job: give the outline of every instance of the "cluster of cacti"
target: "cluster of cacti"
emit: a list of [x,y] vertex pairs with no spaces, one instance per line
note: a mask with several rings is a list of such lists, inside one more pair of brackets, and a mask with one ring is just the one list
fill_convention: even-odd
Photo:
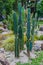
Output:
[[[15,12],[13,18],[14,16],[14,28],[15,40],[15,57],[19,57],[19,53],[23,48],[24,44],[23,43],[23,26],[24,16],[24,12],[23,14],[24,10],[24,6],[23,8],[20,0],[19,0],[18,5],[18,11],[19,15],[18,20],[17,22],[17,17]],[[32,29],[31,26],[31,19],[30,21],[31,17],[31,12],[30,3],[28,1],[29,6],[28,4],[27,10],[28,9],[27,22],[27,44],[26,42],[28,56],[30,56],[30,52],[32,49],[32,44],[34,40],[34,33],[35,21],[35,15],[32,15]],[[34,13],[33,12],[33,14],[34,14]],[[36,18],[37,18],[37,17],[36,16]]]

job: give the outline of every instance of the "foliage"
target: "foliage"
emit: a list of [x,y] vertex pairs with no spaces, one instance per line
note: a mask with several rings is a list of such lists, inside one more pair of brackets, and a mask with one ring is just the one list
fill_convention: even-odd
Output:
[[27,36],[25,35],[24,35],[24,42],[25,44],[27,40]]
[[2,0],[0,0],[0,13],[2,13],[3,8],[2,4],[3,6],[3,4]]
[[43,12],[43,0],[41,0],[38,5],[38,10],[40,10],[40,12]]
[[3,47],[6,51],[14,51],[14,43],[6,43],[8,44],[3,44],[2,48]]
[[21,0],[22,5],[24,5],[26,2],[26,0]]
[[8,19],[6,23],[7,23],[7,25],[8,29],[13,30],[13,24],[14,26],[13,21],[13,15],[14,11],[12,11],[12,12],[9,16],[8,14]]
[[[16,12],[18,8],[17,4],[18,6],[18,0],[0,0],[0,10],[1,14],[2,12],[5,8],[6,14],[6,16],[10,14],[12,10],[16,10]],[[22,3],[26,1],[27,0],[23,0],[21,1]],[[3,6],[2,7],[2,5],[3,5]]]
[[[3,10],[5,10],[6,14],[4,14],[4,16],[6,16],[7,19],[7,15],[10,15],[10,13],[12,12],[13,9],[13,3],[15,3],[16,0],[0,0],[0,12],[3,13]],[[3,5],[3,6],[2,5]],[[3,15],[3,14],[2,15]]]
[[38,40],[38,36],[36,34],[34,37],[34,41],[37,41]]
[[18,3],[18,0],[15,0],[13,3],[13,10],[18,11],[18,5],[17,7]]
[[40,24],[43,25],[43,20],[41,20],[37,23],[40,25]]
[[4,39],[3,43],[13,43],[14,41],[14,35],[11,35],[11,37],[8,37],[5,41]]
[[14,35],[12,35],[12,36],[7,38],[7,39],[3,41],[2,47],[7,51],[14,51],[14,43],[15,39],[14,41]]
[[19,62],[15,65],[39,65],[43,64],[43,51],[40,51],[40,53],[36,52],[36,55],[38,55],[37,58],[33,59],[30,60],[33,62],[21,63]]
[[[10,38],[8,35],[7,39],[3,40],[2,48],[3,46],[5,49],[6,50],[12,51],[13,50],[14,52],[15,44],[15,36],[14,35],[10,35]],[[25,34],[23,37],[24,40],[24,44],[27,40],[27,38]],[[12,45],[12,46],[11,47],[11,45]]]
[[39,16],[43,16],[42,13],[43,15],[43,0],[39,0],[41,1],[37,4],[37,9]]
[[9,15],[8,16],[8,20],[6,19],[2,20],[4,21],[2,22],[7,24],[7,28],[10,30],[14,30],[14,23],[15,19],[13,22],[13,17],[14,11],[12,9],[12,13]]
[[43,40],[43,36],[42,34],[39,38],[39,40]]
[[43,40],[43,36],[42,34],[39,38],[36,34],[34,37],[34,41],[41,40]]
[[[4,21],[2,22],[7,24],[7,28],[10,30],[14,30],[15,26],[14,28],[15,22],[14,24],[15,20],[13,17],[13,16],[15,12],[14,13],[13,9],[10,15],[8,15],[8,20],[6,19],[2,20]],[[16,19],[17,21],[18,15],[17,13]],[[14,19],[14,20],[13,21],[13,19]],[[17,26],[16,25],[16,27],[17,27]],[[16,28],[16,30],[17,30],[17,29]]]

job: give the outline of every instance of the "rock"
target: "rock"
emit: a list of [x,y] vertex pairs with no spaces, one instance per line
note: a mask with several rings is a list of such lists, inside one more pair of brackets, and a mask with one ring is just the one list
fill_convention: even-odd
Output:
[[35,51],[40,51],[41,49],[41,44],[43,43],[42,39],[41,41],[39,40],[34,42],[35,43],[34,48]]
[[0,26],[3,26],[3,24],[4,23],[0,22]]
[[0,40],[4,39],[3,38],[3,35],[1,33],[0,35]]
[[9,65],[9,63],[7,59],[6,58],[4,53],[0,53],[0,60],[4,62],[1,63],[4,65],[6,65],[4,64]]
[[0,53],[0,60],[4,61],[5,59],[5,54],[4,53]]
[[[23,63],[27,63],[28,61],[28,57],[22,52],[24,52],[23,50],[20,54],[20,62]],[[26,51],[25,50],[25,52],[26,52]],[[25,60],[24,61],[24,59],[25,59]]]
[[8,29],[6,33],[6,31],[1,34],[4,36],[12,35],[13,33],[13,32],[9,30]]
[[40,65],[43,65],[43,63],[40,63]]
[[4,48],[0,48],[0,53],[4,53],[5,52]]
[[7,52],[5,51],[6,56],[7,55],[10,55],[11,53],[12,52]]
[[36,51],[40,51],[41,48],[39,47],[41,46],[35,45],[34,46],[34,50]]
[[4,28],[2,27],[0,27],[0,31],[4,32]]
[[14,59],[14,54],[11,53],[13,52],[5,52],[7,60],[10,62],[12,62]]
[[36,55],[34,53],[30,52],[30,57],[31,59],[35,59],[36,57]]
[[10,63],[10,65],[17,65],[15,64],[17,63],[14,62]]
[[41,44],[41,50],[43,50],[43,44]]

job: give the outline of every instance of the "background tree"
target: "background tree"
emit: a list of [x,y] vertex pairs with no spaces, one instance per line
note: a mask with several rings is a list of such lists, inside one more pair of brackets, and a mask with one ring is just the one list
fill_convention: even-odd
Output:
[[38,4],[37,5],[37,9],[39,16],[42,16],[43,18],[43,0],[40,0]]
[[[3,1],[2,0],[0,0],[0,21],[2,21],[3,20],[2,13],[3,12],[3,6],[5,6],[3,5]],[[2,5],[3,5],[3,6]]]

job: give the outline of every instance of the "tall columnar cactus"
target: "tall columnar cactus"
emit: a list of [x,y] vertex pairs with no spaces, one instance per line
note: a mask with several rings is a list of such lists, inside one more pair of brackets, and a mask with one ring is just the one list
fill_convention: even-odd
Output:
[[38,25],[38,15],[39,14],[35,13],[35,25],[36,29]]
[[19,49],[18,38],[18,25],[16,13],[14,13],[13,16],[14,25],[14,29],[15,39],[15,57],[19,57]]
[[30,55],[30,32],[31,28],[30,21],[30,17],[31,11],[29,5],[28,7],[28,11],[27,22],[27,52],[29,57]]
[[14,12],[13,17],[14,25],[14,29],[13,27],[14,31],[14,34],[17,35],[17,31],[18,25],[17,19],[16,12]]
[[32,18],[32,25],[31,36],[32,44],[34,40],[34,35],[35,23],[35,18]]
[[23,48],[23,43],[22,45],[23,41],[23,36],[22,25],[22,14],[21,16],[22,12],[21,13],[22,9],[22,6],[20,1],[18,4],[18,7],[19,15],[18,26],[18,34],[19,42],[20,50],[24,49]]
[[[37,15],[36,10],[37,0],[35,1],[36,0],[32,1],[31,0],[31,5],[33,3],[35,5],[32,5],[32,9],[31,10],[33,15],[32,16],[32,24],[31,35],[31,40],[33,45],[34,41],[34,31],[37,25]],[[33,11],[32,12],[32,10],[33,10]]]
[[18,1],[18,8],[19,18],[18,25],[21,25],[22,24],[21,15],[21,10],[22,8],[21,1]]
[[25,18],[25,12],[24,7],[22,7],[21,16],[22,20],[22,24],[24,24]]

